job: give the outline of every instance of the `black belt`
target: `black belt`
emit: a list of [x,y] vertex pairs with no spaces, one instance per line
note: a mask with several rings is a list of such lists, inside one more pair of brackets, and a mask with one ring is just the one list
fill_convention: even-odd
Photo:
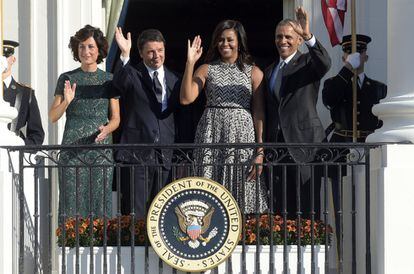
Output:
[[215,106],[207,105],[206,108],[210,108],[225,109],[242,109],[250,111],[250,110],[251,109],[237,106]]
[[[344,137],[353,137],[353,131],[351,130],[345,130],[335,129],[333,133],[334,134]],[[357,138],[366,138],[369,134],[373,133],[373,131],[359,130],[357,130],[356,135]]]

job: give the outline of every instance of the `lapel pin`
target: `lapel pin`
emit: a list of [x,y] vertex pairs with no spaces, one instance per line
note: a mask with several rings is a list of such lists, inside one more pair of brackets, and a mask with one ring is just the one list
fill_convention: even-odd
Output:
[[11,86],[12,89],[16,89],[16,87],[14,84],[12,85]]

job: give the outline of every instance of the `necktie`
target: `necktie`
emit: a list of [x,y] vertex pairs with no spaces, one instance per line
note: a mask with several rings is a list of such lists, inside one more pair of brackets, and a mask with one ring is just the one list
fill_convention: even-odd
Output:
[[158,72],[156,71],[154,71],[153,78],[153,82],[155,94],[158,102],[161,103],[162,101],[162,87],[160,82],[158,78]]
[[285,67],[285,62],[282,61],[278,66],[280,66],[279,67],[276,78],[274,88],[273,90],[274,94],[279,101],[280,99],[280,91],[282,79],[284,67]]

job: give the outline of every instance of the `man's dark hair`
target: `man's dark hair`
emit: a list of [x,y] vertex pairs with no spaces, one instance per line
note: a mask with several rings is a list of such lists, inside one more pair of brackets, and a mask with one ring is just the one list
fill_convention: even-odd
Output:
[[75,61],[80,61],[79,56],[78,48],[80,43],[86,40],[91,37],[93,37],[97,45],[99,53],[97,60],[97,64],[101,63],[108,53],[108,43],[102,31],[98,28],[96,28],[90,25],[87,25],[76,32],[75,35],[70,38],[69,48],[72,50],[73,57]]
[[163,42],[165,47],[165,40],[162,34],[159,30],[155,29],[146,29],[140,34],[137,40],[137,44],[139,51],[141,51],[146,43],[149,42]]

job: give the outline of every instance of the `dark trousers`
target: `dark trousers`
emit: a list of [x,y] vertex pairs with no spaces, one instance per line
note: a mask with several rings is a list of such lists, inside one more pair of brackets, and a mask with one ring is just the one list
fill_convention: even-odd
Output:
[[[160,164],[159,166],[149,166],[145,167],[139,166],[131,167],[125,167],[121,168],[121,214],[126,215],[131,213],[131,205],[133,205],[135,212],[135,217],[138,219],[144,219],[152,201],[159,191],[167,184],[171,182],[171,170],[169,165],[164,165]],[[133,192],[132,190],[131,183],[133,183]]]
[[285,166],[285,169],[281,166],[273,166],[273,172],[269,172],[267,173],[273,173],[273,177],[270,181],[273,185],[273,204],[275,213],[281,215],[286,208],[288,219],[296,219],[300,211],[302,218],[310,219],[313,211],[315,219],[320,219],[320,201],[321,177],[322,172],[320,166],[315,166],[313,169],[313,176],[304,183],[300,175],[300,170],[301,167],[293,165],[294,166]]
[[[320,219],[320,199],[321,181],[323,170],[321,166],[303,166],[295,163],[287,148],[279,150],[276,155],[271,151],[267,154],[274,162],[276,158],[278,165],[270,166],[267,173],[267,179],[269,190],[271,183],[273,188],[273,197],[269,197],[273,203],[275,213],[281,215],[286,208],[288,219],[296,219],[299,212],[303,218],[311,219],[313,211],[316,220]],[[284,143],[285,141],[281,130],[279,129],[277,139],[278,143]],[[311,176],[301,176],[306,173]],[[282,154],[286,156],[281,157]],[[306,179],[302,178],[310,177]]]
[[[337,240],[337,245],[339,249],[340,241],[340,235],[343,234],[343,226],[341,223],[341,216],[340,211],[343,211],[342,205],[343,203],[343,187],[342,183],[343,177],[347,175],[346,166],[339,167],[335,166],[331,166],[329,170],[329,176],[332,181],[332,190],[333,208],[335,219],[335,232]],[[347,160],[343,159],[344,163]]]

